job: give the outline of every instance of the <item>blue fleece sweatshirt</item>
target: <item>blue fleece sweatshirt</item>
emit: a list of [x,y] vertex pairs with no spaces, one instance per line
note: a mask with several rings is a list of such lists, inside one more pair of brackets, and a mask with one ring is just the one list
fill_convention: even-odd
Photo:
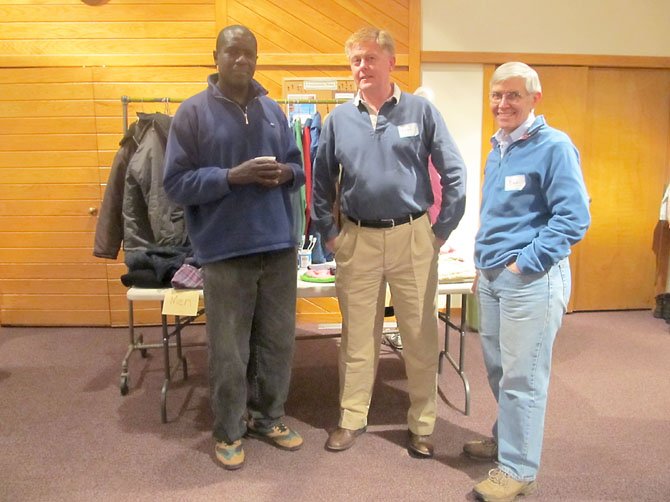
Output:
[[338,232],[332,212],[341,165],[342,172],[340,196],[342,213],[360,220],[375,220],[400,217],[427,210],[434,202],[428,167],[429,156],[441,176],[442,192],[442,208],[433,227],[435,236],[446,239],[456,227],[464,214],[466,173],[464,161],[437,108],[424,98],[402,92],[397,102],[395,97],[383,104],[379,111],[376,128],[372,127],[370,116],[365,106],[352,101],[337,106],[325,120],[313,166],[313,190],[312,219],[326,241],[336,236]]
[[514,260],[523,274],[545,271],[570,254],[570,247],[582,239],[590,223],[589,200],[580,167],[578,151],[566,134],[547,125],[543,116],[538,116],[528,130],[520,139],[509,146],[502,158],[496,140],[492,139],[493,149],[488,156],[485,169],[480,222],[475,244],[475,264],[478,269],[491,269],[501,267]]
[[[236,103],[224,97],[217,85],[218,73],[208,77],[208,89],[182,102],[171,124],[166,150],[164,178],[164,186],[168,197],[185,208],[186,225],[196,259],[203,264],[234,257],[295,247],[297,243],[294,236],[292,210],[289,192],[298,189],[305,181],[300,153],[289,130],[286,117],[277,103],[266,96],[267,91],[254,80],[251,84],[254,95],[244,110]],[[229,185],[227,179],[228,171],[245,161],[258,156],[275,156],[277,161],[288,165],[293,171],[293,181],[272,189],[256,185]]]

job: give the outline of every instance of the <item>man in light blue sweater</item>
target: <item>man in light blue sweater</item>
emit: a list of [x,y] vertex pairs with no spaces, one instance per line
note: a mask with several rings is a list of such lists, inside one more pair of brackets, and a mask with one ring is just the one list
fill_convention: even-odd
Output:
[[[433,446],[430,440],[436,417],[436,377],[439,351],[437,324],[437,261],[439,249],[459,223],[465,208],[465,165],[439,111],[427,99],[402,92],[389,78],[395,64],[394,42],[387,32],[367,27],[354,33],[344,45],[358,91],[354,99],[337,107],[325,120],[314,165],[312,218],[329,250],[334,250],[337,265],[336,288],[343,321],[339,361],[340,391],[340,415],[338,427],[330,433],[326,446],[331,452],[350,448],[358,436],[366,430],[368,413],[381,342],[386,286],[390,288],[402,341],[410,401],[408,416],[408,451],[416,457],[433,456]],[[427,161],[430,157],[441,176],[442,204],[437,220],[432,226],[426,211],[434,203]],[[342,226],[338,227],[333,210],[337,199],[342,217]]]
[[489,382],[498,406],[497,419],[493,428],[493,438],[465,443],[464,452],[472,457],[498,461],[498,468],[490,471],[489,477],[476,485],[474,491],[482,499],[488,501],[512,501],[519,495],[532,493],[537,487],[536,478],[540,462],[553,344],[569,300],[571,280],[568,258],[570,247],[582,239],[590,223],[589,202],[580,167],[578,151],[566,134],[548,126],[542,116],[535,117],[533,109],[542,96],[539,78],[535,71],[523,63],[512,62],[500,66],[493,74],[490,90],[490,107],[499,128],[492,140],[493,147],[486,162],[479,230],[475,244],[475,263],[478,270],[476,289],[480,311],[480,335]]

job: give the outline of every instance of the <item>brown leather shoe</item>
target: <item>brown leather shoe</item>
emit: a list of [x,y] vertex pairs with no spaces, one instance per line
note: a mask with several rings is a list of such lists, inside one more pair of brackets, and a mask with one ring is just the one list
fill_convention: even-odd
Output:
[[430,436],[424,436],[415,434],[409,430],[409,435],[408,450],[411,455],[421,458],[429,458],[433,457],[434,452],[433,445],[430,441]]
[[357,437],[366,431],[366,427],[355,430],[352,430],[338,427],[330,433],[326,445],[326,449],[333,451],[341,451],[350,448],[354,443]]

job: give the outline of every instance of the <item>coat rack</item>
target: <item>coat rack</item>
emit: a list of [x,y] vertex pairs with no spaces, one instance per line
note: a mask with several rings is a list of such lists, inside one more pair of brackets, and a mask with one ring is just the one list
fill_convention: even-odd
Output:
[[[164,103],[167,109],[170,103],[180,103],[184,101],[184,98],[159,97],[148,98],[142,97],[131,97],[123,95],[125,96],[121,96],[122,108],[123,132],[127,132],[128,128],[128,107],[129,103]],[[339,104],[347,102],[348,98],[344,99],[279,99],[273,100],[279,104],[335,104]]]

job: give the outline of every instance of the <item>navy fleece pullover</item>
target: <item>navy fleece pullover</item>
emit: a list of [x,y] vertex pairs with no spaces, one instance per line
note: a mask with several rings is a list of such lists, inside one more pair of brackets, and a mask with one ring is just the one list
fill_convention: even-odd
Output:
[[[224,97],[217,85],[218,74],[209,76],[207,89],[183,102],[177,111],[171,125],[166,151],[164,185],[168,197],[185,208],[186,225],[196,259],[203,264],[234,257],[295,247],[292,211],[289,192],[299,189],[305,181],[300,153],[289,130],[286,117],[277,103],[266,96],[267,91],[254,80],[251,84],[255,95],[244,109],[234,102]],[[227,179],[228,171],[245,161],[258,156],[275,156],[277,161],[289,165],[293,172],[293,181],[272,189],[256,185],[229,185]]]

